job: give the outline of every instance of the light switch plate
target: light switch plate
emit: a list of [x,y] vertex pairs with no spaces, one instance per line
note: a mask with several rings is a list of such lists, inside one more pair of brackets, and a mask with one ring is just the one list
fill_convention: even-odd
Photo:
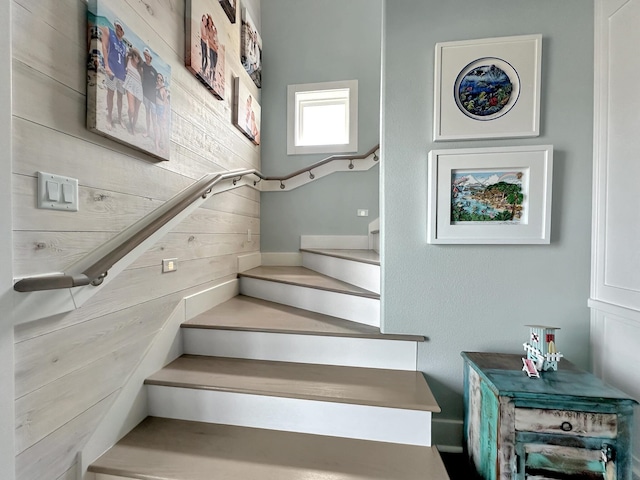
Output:
[[[73,212],[78,211],[78,180],[73,178],[42,172],[38,172],[38,193],[37,204],[38,208],[68,211]],[[57,192],[57,195],[50,195],[49,192]]]

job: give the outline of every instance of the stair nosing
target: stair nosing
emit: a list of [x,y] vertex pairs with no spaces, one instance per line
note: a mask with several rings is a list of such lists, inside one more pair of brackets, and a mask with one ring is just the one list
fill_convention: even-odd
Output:
[[[302,400],[386,408],[400,410],[406,410],[439,413],[440,408],[423,376],[422,379],[425,398],[423,403],[413,402],[398,402],[378,400],[369,398],[343,397],[332,396],[303,392],[289,392],[264,388],[205,384],[192,382],[152,378],[156,375],[161,375],[162,370],[143,381],[145,385],[150,385],[210,391],[233,393]],[[196,360],[214,359],[229,363],[236,361],[240,363],[271,366],[275,368],[284,368],[296,366],[317,371],[350,371],[355,372],[359,371],[387,373],[396,376],[414,374],[418,377],[422,373],[417,371],[405,371],[376,368],[326,365],[247,359],[184,354],[168,366],[181,359],[185,361],[192,359]]]

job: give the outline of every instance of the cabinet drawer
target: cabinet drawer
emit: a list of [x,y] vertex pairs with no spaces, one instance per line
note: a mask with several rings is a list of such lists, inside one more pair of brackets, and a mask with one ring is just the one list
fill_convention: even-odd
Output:
[[602,451],[568,447],[537,444],[528,444],[524,445],[525,457],[524,466],[525,478],[529,480],[540,479],[549,480],[557,478],[583,480],[599,480],[613,478],[607,475],[608,469],[607,462],[604,458]]
[[617,414],[612,414],[572,411],[526,408],[515,408],[515,431],[563,434],[574,436],[613,438],[617,437]]

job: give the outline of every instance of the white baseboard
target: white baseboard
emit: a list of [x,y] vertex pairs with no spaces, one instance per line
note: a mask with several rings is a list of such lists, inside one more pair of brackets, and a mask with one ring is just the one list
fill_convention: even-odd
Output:
[[[276,430],[414,445],[431,446],[430,420],[432,412],[426,411],[281,397],[221,391],[152,385],[147,385],[150,415],[159,417]],[[424,428],[416,428],[417,424]]]
[[261,252],[254,252],[249,254],[238,256],[238,272],[240,273],[251,269],[260,266],[262,263]]
[[301,248],[318,249],[369,249],[369,236],[367,235],[301,235]]
[[195,294],[185,297],[185,322],[204,312],[230,299],[239,294],[239,279],[234,279],[224,283]]
[[262,252],[262,265],[267,266],[302,266],[302,254],[299,252]]

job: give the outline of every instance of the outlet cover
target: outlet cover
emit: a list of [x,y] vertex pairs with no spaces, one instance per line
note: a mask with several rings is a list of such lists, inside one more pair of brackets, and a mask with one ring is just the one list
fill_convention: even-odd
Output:
[[163,259],[162,262],[162,272],[165,273],[172,272],[177,270],[177,258],[173,258],[169,259]]

